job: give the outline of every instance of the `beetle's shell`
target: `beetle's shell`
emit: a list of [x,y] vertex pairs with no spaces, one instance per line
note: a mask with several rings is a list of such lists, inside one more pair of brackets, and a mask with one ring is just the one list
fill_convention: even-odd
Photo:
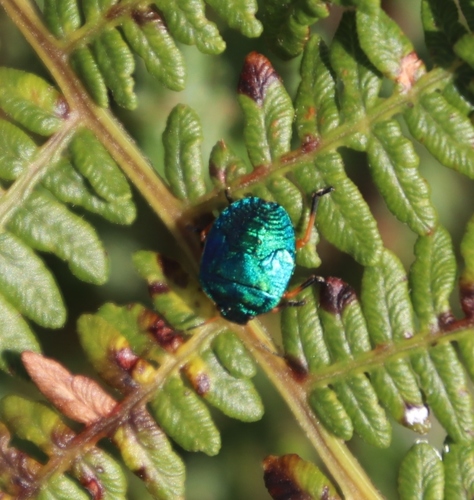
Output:
[[200,282],[204,291],[216,304],[222,316],[235,323],[244,324],[251,318],[269,311],[278,305],[287,287],[295,266],[295,232],[288,214],[284,208],[276,203],[268,202],[256,197],[247,197],[234,202],[225,209],[216,220],[207,236],[200,266]]

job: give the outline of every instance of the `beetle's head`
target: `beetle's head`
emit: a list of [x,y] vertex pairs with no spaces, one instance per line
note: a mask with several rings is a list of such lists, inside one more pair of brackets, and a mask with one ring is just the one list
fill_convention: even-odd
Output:
[[222,316],[229,321],[239,324],[243,325],[247,324],[248,321],[254,317],[249,315],[238,308],[230,307],[226,307],[222,307],[218,310]]

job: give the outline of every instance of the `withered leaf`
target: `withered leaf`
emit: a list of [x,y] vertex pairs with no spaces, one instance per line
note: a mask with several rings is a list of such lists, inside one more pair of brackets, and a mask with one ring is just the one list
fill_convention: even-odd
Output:
[[79,375],[74,375],[56,361],[31,351],[24,351],[22,355],[22,361],[28,373],[44,396],[64,414],[74,420],[89,425],[99,419],[108,416],[118,403],[110,396],[93,380],[87,377]]

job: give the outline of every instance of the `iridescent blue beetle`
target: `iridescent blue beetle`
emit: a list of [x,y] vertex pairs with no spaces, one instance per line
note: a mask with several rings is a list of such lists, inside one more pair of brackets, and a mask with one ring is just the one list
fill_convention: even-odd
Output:
[[334,189],[330,187],[318,191],[313,194],[309,223],[302,238],[296,239],[295,232],[288,214],[281,205],[255,197],[248,197],[232,202],[218,217],[207,235],[201,261],[199,280],[204,291],[215,303],[222,316],[230,321],[240,324],[245,324],[256,316],[289,305],[298,305],[302,303],[288,300],[320,278],[312,276],[294,290],[286,292],[287,287],[294,270],[297,249],[301,248],[309,241],[319,198]]

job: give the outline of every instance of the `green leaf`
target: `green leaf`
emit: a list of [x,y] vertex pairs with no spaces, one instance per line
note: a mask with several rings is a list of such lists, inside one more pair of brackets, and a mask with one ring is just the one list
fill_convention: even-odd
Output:
[[473,55],[474,43],[474,38],[471,32],[468,34],[464,34],[457,42],[454,46],[454,50],[457,56],[458,56],[469,64],[469,66],[474,67],[474,59]]
[[443,459],[445,479],[444,499],[454,498],[462,500],[468,500],[474,496],[474,446],[472,442],[457,444],[448,441],[443,452]]
[[128,421],[121,425],[114,435],[114,441],[120,449],[124,462],[133,472],[143,479],[150,493],[159,500],[176,500],[184,498],[184,465],[179,457],[173,451],[165,435],[153,420],[144,408],[137,408],[131,412]]
[[[370,351],[371,347],[364,319],[354,292],[349,286],[337,278],[328,278],[321,286],[319,314],[326,342],[332,362],[346,362],[353,359],[359,354]],[[348,377],[343,381],[333,383],[334,390],[346,411],[351,418],[355,429],[366,441],[376,446],[385,447],[389,445],[391,436],[391,428],[384,412],[378,403],[377,396],[365,374],[358,374]]]
[[19,239],[9,233],[5,232],[0,235],[0,289],[3,296],[24,315],[43,326],[53,328],[58,328],[63,325],[66,318],[66,313],[60,293],[54,280],[50,273],[34,252]]
[[421,16],[425,37],[425,41],[431,57],[436,64],[442,67],[448,67],[454,62],[455,56],[452,47],[458,38],[463,35],[466,31],[460,22],[456,3],[452,0],[422,0],[422,7]]
[[257,4],[256,0],[207,0],[206,3],[214,9],[221,17],[225,19],[230,27],[241,31],[244,36],[249,37],[258,37],[261,33],[263,28],[260,22],[255,17],[257,10]]
[[377,396],[369,381],[366,376],[362,374],[349,377],[343,382],[338,382],[333,385],[334,390],[347,413],[351,418],[355,431],[368,443],[381,448],[385,448],[390,445],[391,437],[391,427],[383,409],[379,405]]
[[17,309],[12,306],[1,294],[0,296],[0,365],[0,369],[6,371],[13,371],[14,365],[18,363],[18,359],[21,353],[26,350],[40,352],[40,347],[35,336],[24,319],[18,313]]
[[46,24],[54,35],[58,38],[63,38],[69,35],[79,28],[81,24],[81,16],[79,10],[78,5],[76,0],[45,0],[44,3],[43,14]]
[[394,120],[389,121],[379,122],[373,126],[373,132],[368,144],[368,158],[374,181],[392,213],[401,221],[408,224],[413,231],[421,235],[430,233],[434,228],[437,222],[437,216],[436,211],[430,200],[430,190],[426,181],[418,172],[419,160],[411,142],[403,136],[399,124]]
[[342,18],[331,47],[330,60],[337,76],[345,83],[339,95],[341,110],[341,117],[343,121],[356,124],[355,132],[345,139],[347,145],[357,150],[364,150],[367,142],[368,131],[360,125],[366,123],[367,111],[379,102],[379,96],[382,79],[375,67],[373,67],[360,47],[356,29],[354,12],[345,12]]
[[320,200],[318,211],[318,228],[327,240],[341,250],[350,254],[360,263],[364,265],[376,265],[379,260],[383,246],[376,222],[360,192],[351,180],[346,175],[341,157],[338,153],[328,153],[317,157],[317,168],[313,165],[301,167],[294,173],[299,184],[307,189],[312,189],[317,186],[333,186],[336,190]]
[[219,334],[212,343],[212,347],[217,357],[224,368],[233,376],[237,378],[251,378],[255,376],[257,371],[256,365],[253,359],[249,354],[242,343],[232,331],[225,331]]
[[419,500],[420,498],[434,500],[443,500],[444,476],[444,472],[440,457],[436,450],[427,443],[420,442],[414,445],[405,457],[400,467],[398,483],[400,496],[401,500]]
[[202,318],[197,315],[196,311],[202,312],[210,317],[216,313],[214,309],[209,310],[210,301],[205,299],[204,295],[198,293],[199,287],[198,282],[192,282],[177,263],[153,252],[141,251],[133,254],[133,262],[140,276],[147,281],[155,309],[176,329],[186,330],[203,322]]
[[73,465],[72,472],[82,484],[91,484],[89,491],[91,495],[95,495],[95,488],[97,485],[101,488],[101,492],[103,500],[121,500],[126,497],[127,485],[123,472],[119,464],[110,456],[97,448],[91,448],[78,460]]
[[[161,318],[158,315],[139,304],[132,304],[122,307],[116,305],[112,303],[106,303],[100,307],[96,315],[92,316],[90,326],[97,329],[97,335],[94,331],[89,333],[92,342],[94,342],[95,335],[101,336],[101,330],[111,329],[111,343],[116,342],[114,338],[118,339],[117,332],[129,343],[133,352],[145,359],[159,363],[163,361],[165,354],[159,347],[159,331]],[[167,331],[170,336],[166,338],[172,346],[174,332],[178,343],[179,332]],[[125,345],[122,339],[117,342],[122,349]],[[103,326],[102,320],[106,322],[108,326]]]
[[195,111],[188,106],[181,104],[174,107],[168,118],[166,128],[163,134],[163,143],[165,151],[165,174],[173,192],[180,200],[193,201],[205,194],[206,188],[203,171],[201,146],[203,137],[201,125],[199,118]]
[[211,152],[209,162],[209,174],[214,185],[224,188],[230,186],[236,180],[250,171],[249,166],[226,144],[224,140],[221,140],[216,143]]
[[[112,386],[124,392],[137,389],[138,383],[133,376],[141,376],[143,380],[151,373],[152,378],[155,372],[145,361],[140,360],[140,373],[136,370],[132,370],[139,360],[138,356],[134,353],[116,325],[97,315],[89,315],[85,314],[80,317],[77,323],[77,328],[81,344],[95,370]],[[120,362],[126,356],[131,367],[128,371]]]
[[0,413],[2,421],[6,424],[11,433],[34,444],[47,454],[50,455],[56,451],[58,446],[63,446],[69,442],[75,437],[75,433],[68,427],[64,423],[56,412],[44,404],[37,402],[33,402],[18,396],[10,395],[3,398],[0,402]]
[[71,212],[46,193],[34,192],[22,206],[18,208],[8,225],[10,231],[21,238],[26,243],[37,250],[53,253],[62,259],[68,262],[71,272],[82,280],[99,285],[105,283],[108,277],[108,261],[102,245],[94,229],[85,221]]
[[363,310],[371,340],[374,346],[387,346],[395,342],[400,342],[414,335],[415,329],[413,311],[409,295],[406,272],[398,258],[388,250],[383,250],[379,265],[365,268],[362,282],[361,301]]
[[466,442],[471,440],[474,433],[474,403],[468,388],[468,383],[465,371],[459,360],[453,347],[449,344],[439,344],[426,353],[412,354],[411,359],[413,368],[419,377],[420,385],[432,410],[451,438],[457,442]]
[[248,422],[252,422],[261,419],[263,412],[263,406],[259,396],[251,381],[247,379],[236,378],[229,374],[219,362],[214,353],[210,350],[206,350],[201,354],[201,358],[197,358],[193,359],[186,365],[185,372],[195,390],[200,395],[212,405],[218,408],[225,414],[233,418]]
[[239,101],[244,113],[244,137],[250,160],[254,166],[269,164],[290,150],[294,112],[292,102],[279,77],[272,66],[269,60],[260,54],[253,52],[246,58],[240,77],[238,87]]
[[19,128],[12,124],[4,120],[0,120],[0,176],[6,180],[14,180],[24,171],[29,162],[31,162],[37,150],[36,145],[32,139]]
[[225,42],[221,37],[214,23],[208,21],[205,15],[205,6],[203,0],[161,0],[159,4],[160,11],[164,14],[166,23],[173,37],[185,44],[192,45],[196,45],[201,52],[208,54],[218,54],[224,51],[225,47]]
[[221,444],[220,435],[204,402],[189,387],[185,386],[179,376],[171,376],[150,402],[150,409],[160,425],[172,439],[187,451],[201,451],[210,456],[214,456],[219,452]]
[[52,86],[38,76],[18,70],[9,68],[0,68],[0,80],[2,84],[0,88],[0,108],[27,129],[40,135],[49,136],[61,128],[69,112],[67,104],[62,95]]
[[463,360],[463,364],[471,377],[474,378],[474,332],[472,329],[469,334],[458,340],[458,347],[461,354]]
[[92,44],[92,49],[95,59],[107,86],[111,91],[117,103],[121,106],[128,109],[134,109],[137,105],[137,98],[133,90],[134,84],[132,74],[135,68],[135,64],[133,55],[117,29],[111,28],[103,30],[100,35],[96,38]]
[[[399,26],[381,9],[379,5],[371,5],[368,3],[362,3],[356,11],[357,27],[357,32],[360,42],[362,48],[373,65],[383,74],[390,79],[395,80],[399,78],[406,60],[414,53],[414,49],[409,39],[403,32]],[[415,79],[424,73],[424,68],[417,68]]]
[[128,183],[124,175],[116,163],[105,148],[89,129],[82,129],[75,134],[70,146],[70,150],[73,162],[75,166],[84,177],[88,180],[100,197],[108,201],[117,202],[128,202],[131,198],[131,191]]
[[[372,344],[376,347],[382,346],[387,347],[394,342],[400,342],[413,336],[415,329],[412,306],[410,301],[405,270],[397,258],[389,250],[384,250],[379,266],[366,267],[363,276],[361,296],[362,306]],[[370,371],[370,378],[380,400],[389,410],[393,417],[403,424],[419,432],[426,432],[429,427],[428,412],[423,402],[415,375],[408,362],[402,358],[387,363],[382,367]]]
[[336,500],[340,499],[335,488],[325,475],[313,464],[303,460],[297,454],[291,454],[280,457],[274,456],[267,456],[264,461],[264,478],[266,486],[273,499],[290,498],[326,499]]
[[281,1],[273,0],[265,0],[262,15],[265,28],[265,35],[272,50],[279,56],[285,59],[295,57],[301,53],[309,36],[310,30],[310,25],[314,23],[319,19],[329,16],[329,9],[327,4],[320,0],[285,0]]
[[431,427],[431,423],[429,419],[429,409],[424,403],[423,397],[418,387],[418,380],[409,362],[404,359],[396,359],[385,363],[383,367],[377,368],[370,371],[370,379],[380,401],[388,410],[394,419],[395,419],[401,424],[421,434],[427,433]]
[[299,372],[305,372],[316,373],[321,368],[330,365],[330,358],[328,349],[325,342],[321,325],[318,315],[315,301],[314,292],[311,287],[301,292],[298,297],[305,301],[305,305],[300,307],[290,307],[284,308],[281,314],[281,321],[282,339],[285,355],[291,366]]
[[[95,196],[89,192],[89,180],[81,176],[66,159],[62,159],[50,168],[42,181],[43,185],[57,197],[60,201],[76,206],[80,206],[93,213],[97,213],[109,221],[120,224],[130,224],[136,218],[136,211],[131,192],[129,192],[130,198],[118,198],[107,201],[100,197]],[[93,182],[97,184],[99,191],[112,198],[117,194],[113,192],[107,193],[108,188],[100,179],[101,175],[100,171],[105,163],[97,163],[95,166],[99,168],[83,171],[90,175]],[[111,180],[115,174],[111,172]]]
[[450,237],[446,230],[439,226],[433,234],[419,237],[415,245],[415,260],[410,270],[410,281],[413,305],[419,320],[421,331],[437,331],[440,320],[451,315],[449,298],[454,286],[456,271],[456,264]]
[[180,51],[176,46],[166,27],[159,13],[151,9],[137,10],[133,10],[133,19],[126,18],[121,25],[122,30],[125,38],[135,52],[144,60],[146,67],[150,74],[155,77],[170,89],[177,91],[183,90],[185,85],[185,69],[183,56]]
[[474,152],[471,145],[474,141],[474,129],[469,118],[461,115],[441,94],[434,92],[432,93],[424,93],[415,104],[405,112],[405,119],[411,134],[428,149],[433,156],[442,164],[474,179]]
[[78,484],[64,475],[57,476],[55,475],[44,482],[36,495],[36,500],[69,500],[73,498],[79,500],[89,500],[90,498],[79,486]]
[[80,76],[83,83],[90,94],[97,104],[102,107],[108,107],[109,102],[107,86],[105,80],[90,48],[88,47],[80,47],[71,54],[71,64],[76,73]]
[[459,71],[461,73],[455,82],[448,83],[444,88],[442,93],[447,102],[458,110],[463,115],[469,117],[474,108],[474,107],[469,98],[469,92],[467,88],[470,79],[472,75],[472,71],[468,68],[464,67],[464,71]]
[[334,435],[346,441],[352,438],[354,429],[352,421],[344,406],[338,398],[335,391],[327,387],[314,389],[309,396],[308,401],[318,417],[326,428],[330,430]]
[[96,21],[99,16],[104,12],[114,5],[118,3],[119,0],[82,0],[82,8],[86,21]]
[[325,43],[317,36],[313,34],[306,46],[300,68],[301,80],[295,102],[295,109],[296,115],[295,120],[299,138],[303,143],[310,138],[314,138],[329,132],[339,125],[339,111],[336,99],[336,85],[335,78],[329,63],[329,51]]
[[465,267],[462,273],[461,281],[464,286],[474,283],[474,216],[472,216],[467,225],[466,230],[461,242],[460,248],[461,254],[464,260]]
[[474,6],[473,6],[471,1],[469,0],[459,0],[459,4],[462,13],[467,22],[468,25],[471,31],[474,29]]

